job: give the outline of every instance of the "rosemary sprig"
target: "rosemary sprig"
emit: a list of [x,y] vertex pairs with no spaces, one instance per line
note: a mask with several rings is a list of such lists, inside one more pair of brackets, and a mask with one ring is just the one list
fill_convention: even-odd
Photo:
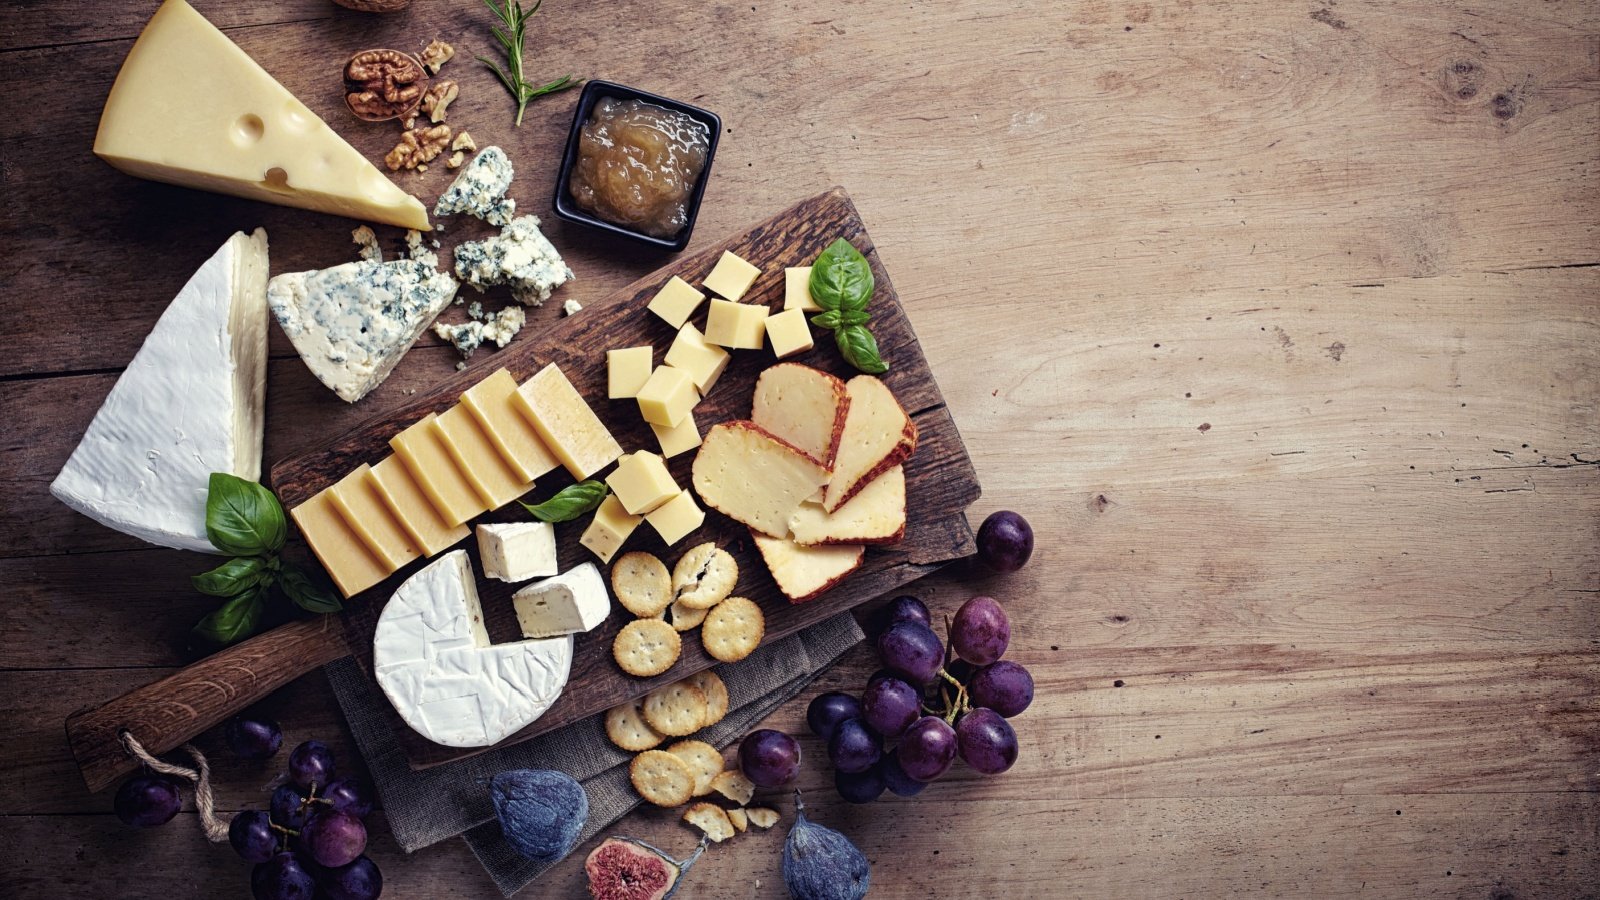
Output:
[[484,0],[485,5],[491,9],[504,27],[492,26],[491,32],[506,54],[505,69],[485,56],[475,57],[493,71],[518,103],[515,125],[520,127],[527,104],[535,98],[577,86],[581,81],[570,74],[541,85],[533,85],[526,80],[523,73],[523,54],[527,23],[540,8],[543,0],[536,0],[530,9],[524,10],[520,0],[503,0],[499,5],[493,0]]

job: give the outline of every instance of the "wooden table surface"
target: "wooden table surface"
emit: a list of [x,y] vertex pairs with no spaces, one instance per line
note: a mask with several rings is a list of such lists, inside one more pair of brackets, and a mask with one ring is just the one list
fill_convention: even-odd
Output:
[[[531,74],[604,77],[693,101],[722,113],[727,124],[695,247],[837,182],[851,190],[899,289],[986,487],[974,513],[1019,509],[1038,530],[1034,563],[1009,578],[950,570],[920,590],[939,613],[982,591],[1012,611],[1015,657],[1035,672],[1039,699],[1016,721],[1024,751],[1010,774],[985,779],[960,769],[916,798],[851,809],[832,797],[824,764],[804,766],[815,818],[849,833],[873,860],[873,897],[1597,896],[1600,872],[1600,6],[1585,2],[1155,2],[601,3],[548,0],[528,50]],[[185,582],[210,560],[140,545],[54,503],[46,489],[116,377],[178,287],[233,229],[267,226],[276,271],[345,261],[350,222],[135,181],[90,155],[99,109],[129,44],[156,4],[9,0],[0,14],[0,282],[0,556],[0,722],[8,759],[0,778],[0,894],[22,897],[243,897],[248,867],[202,838],[190,811],[162,830],[132,832],[82,787],[63,741],[63,718],[183,665],[185,630],[211,605]],[[513,152],[523,207],[544,213],[574,93],[538,101],[515,130],[507,97],[468,57],[486,50],[487,12],[467,0],[418,0],[407,15],[374,20],[318,0],[196,1],[196,6],[374,159],[395,134],[344,115],[335,73],[349,51],[446,37],[465,53],[446,72],[464,85],[450,120]],[[273,328],[267,462],[381,410],[452,371],[454,352],[428,338],[378,393],[351,409],[316,384]],[[404,857],[380,826],[372,848],[392,898],[496,895],[461,841]],[[778,897],[780,833],[760,833],[715,849],[693,872],[682,898]],[[569,296],[597,297],[663,262],[557,225],[549,230],[580,276]],[[355,755],[321,675],[300,680],[265,704],[294,741],[320,736],[350,763]],[[262,803],[272,770],[213,755],[224,809]],[[875,662],[861,647],[769,723],[801,732],[804,705],[818,690],[859,688]],[[684,849],[692,840],[669,813],[633,813],[616,830]],[[582,897],[581,850],[526,895]],[[428,201],[449,181],[443,169],[398,180]]]

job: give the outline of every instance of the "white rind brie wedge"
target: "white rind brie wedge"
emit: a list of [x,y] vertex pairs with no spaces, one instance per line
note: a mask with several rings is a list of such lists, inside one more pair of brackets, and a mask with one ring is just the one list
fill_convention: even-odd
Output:
[[557,699],[567,683],[573,654],[572,636],[504,644],[490,644],[467,552],[459,550],[450,552],[405,581],[382,611],[375,630],[373,666],[376,680],[403,720],[421,736],[444,746],[466,748],[492,745],[538,719]]
[[223,471],[251,481],[259,479],[262,447],[266,360],[268,244],[264,229],[233,235],[190,279],[162,315],[113,388],[49,490],[61,502],[111,528],[160,546],[216,553],[205,532],[205,508],[210,473]]

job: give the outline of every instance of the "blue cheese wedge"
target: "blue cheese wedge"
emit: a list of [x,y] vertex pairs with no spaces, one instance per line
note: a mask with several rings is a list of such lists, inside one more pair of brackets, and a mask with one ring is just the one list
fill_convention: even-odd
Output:
[[525,581],[535,577],[554,575],[559,572],[553,524],[545,522],[522,522],[518,523],[499,523],[478,525],[476,531],[484,573],[488,577],[511,583]]
[[460,171],[455,180],[435,204],[434,215],[441,216],[466,213],[498,227],[510,224],[515,213],[515,200],[506,196],[513,177],[513,166],[501,147],[489,146],[480,151],[467,166]]
[[505,285],[510,287],[513,298],[525,305],[537,306],[550,297],[552,291],[573,278],[573,273],[539,229],[540,220],[535,216],[522,216],[510,222],[499,235],[481,241],[461,243],[454,250],[456,275],[464,282],[481,291],[490,286]]
[[606,619],[610,611],[610,601],[603,578],[594,563],[585,563],[559,575],[539,581],[520,590],[512,598],[522,633],[529,638],[547,638],[591,631]]
[[383,263],[362,261],[320,270],[278,275],[269,282],[267,294],[271,311],[312,373],[344,401],[357,402],[384,380],[424,330],[453,299],[459,283],[432,266],[418,260],[399,260]]
[[235,234],[194,274],[163,313],[93,419],[80,442],[49,489],[59,501],[107,526],[159,546],[218,553],[206,536],[205,511],[210,473],[225,472],[253,482],[260,477],[267,350],[267,305],[268,241],[264,230]]
[[373,648],[374,677],[402,719],[421,736],[444,746],[466,748],[492,745],[538,719],[556,701],[568,681],[574,640],[569,636],[504,644],[490,644],[467,552],[456,549],[407,579],[384,607],[376,625]]

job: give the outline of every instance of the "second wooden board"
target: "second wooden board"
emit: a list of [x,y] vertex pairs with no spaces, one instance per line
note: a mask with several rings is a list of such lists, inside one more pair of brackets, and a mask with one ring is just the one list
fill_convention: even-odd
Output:
[[[804,201],[728,240],[684,258],[559,322],[540,335],[527,335],[492,359],[522,381],[550,362],[557,363],[628,452],[657,447],[633,400],[607,401],[605,352],[610,349],[651,344],[658,365],[676,332],[644,307],[672,274],[698,285],[726,249],[762,267],[762,275],[743,300],[779,310],[783,301],[784,267],[807,266],[829,243],[842,236],[868,258],[878,285],[871,301],[872,327],[889,370],[882,378],[916,422],[920,436],[917,450],[906,464],[908,519],[905,540],[891,547],[869,548],[863,566],[837,587],[808,603],[791,605],[772,582],[744,527],[711,510],[701,528],[670,549],[647,527],[638,528],[623,549],[655,552],[670,567],[683,551],[699,542],[714,541],[734,554],[742,570],[735,592],[761,604],[766,620],[765,642],[773,641],[929,573],[944,563],[973,553],[972,534],[963,512],[981,493],[975,472],[914,333],[866,229],[846,192],[837,188]],[[541,718],[502,743],[513,743],[573,722],[715,664],[701,646],[697,631],[686,633],[681,658],[668,672],[654,678],[635,678],[619,670],[611,656],[612,638],[632,616],[615,607],[610,618],[594,631],[578,636],[570,680],[562,697]],[[294,507],[363,463],[374,464],[389,453],[388,439],[426,414],[443,411],[492,369],[476,368],[324,445],[273,465],[270,483],[286,507]],[[694,412],[702,431],[719,422],[748,417],[755,376],[774,361],[770,350],[736,351],[730,367]],[[417,561],[347,602],[344,615],[350,645],[369,674],[376,619],[393,590],[423,564]],[[496,642],[520,640],[510,597],[517,586],[480,578],[479,585],[490,638]],[[441,747],[415,734],[387,707],[413,766],[437,765],[481,751]],[[793,359],[846,378],[853,374],[825,332],[817,332],[818,347]],[[559,564],[563,570],[595,558],[577,542],[588,517],[557,528]],[[540,501],[573,481],[563,470],[543,476],[525,500]],[[670,469],[680,485],[689,486],[693,452],[672,459]],[[514,504],[476,521],[527,521],[527,514]],[[464,542],[481,572],[474,540]]]

